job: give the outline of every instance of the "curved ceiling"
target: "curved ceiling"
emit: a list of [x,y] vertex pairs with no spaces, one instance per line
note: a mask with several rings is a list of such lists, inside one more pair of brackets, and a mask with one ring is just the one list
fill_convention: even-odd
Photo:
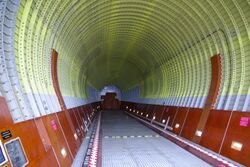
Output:
[[[128,0],[52,0],[21,0],[16,21],[15,46],[17,66],[23,89],[26,92],[54,94],[51,78],[50,69],[51,48],[55,48],[59,54],[58,71],[60,87],[63,95],[79,97],[86,97],[86,88],[90,86],[100,90],[106,85],[117,85],[122,91],[126,91],[137,86],[141,89],[140,96],[146,98],[196,97],[205,97],[209,88],[211,71],[210,66],[210,57],[216,54],[221,54],[223,71],[222,82],[220,90],[220,96],[238,96],[250,94],[250,76],[250,12],[249,1],[245,0]],[[229,98],[228,103],[232,104]]]

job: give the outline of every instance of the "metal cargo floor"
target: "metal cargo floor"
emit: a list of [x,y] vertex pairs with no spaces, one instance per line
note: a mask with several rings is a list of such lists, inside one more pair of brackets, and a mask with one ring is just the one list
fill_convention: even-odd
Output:
[[102,119],[101,123],[102,131],[102,167],[205,167],[210,165],[166,139],[160,136],[155,132],[145,126],[134,119],[128,116],[122,111],[102,111]]

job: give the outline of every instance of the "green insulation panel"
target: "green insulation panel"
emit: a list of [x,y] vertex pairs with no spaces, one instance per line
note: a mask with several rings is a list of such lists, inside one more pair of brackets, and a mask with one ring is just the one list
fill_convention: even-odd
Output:
[[16,22],[15,39],[15,54],[18,73],[24,92],[31,93],[41,93],[54,94],[50,70],[51,60],[51,49],[55,48],[59,52],[58,74],[61,91],[64,96],[86,97],[86,87],[91,86],[100,90],[106,85],[115,85],[123,91],[127,91],[136,86],[140,87],[140,98],[194,97],[207,95],[211,77],[211,70],[210,57],[217,54],[221,54],[222,60],[222,78],[220,90],[220,96],[246,95],[250,93],[250,5],[248,0],[113,0],[21,0]]

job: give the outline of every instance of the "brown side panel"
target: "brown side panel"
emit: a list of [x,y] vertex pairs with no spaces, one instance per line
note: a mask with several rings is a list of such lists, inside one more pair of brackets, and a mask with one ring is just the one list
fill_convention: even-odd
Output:
[[[65,111],[54,114],[49,115],[15,124],[13,124],[11,116],[7,106],[6,102],[3,97],[0,97],[0,133],[6,130],[10,130],[12,134],[11,138],[4,140],[0,137],[0,140],[4,143],[15,138],[19,137],[21,141],[23,146],[29,162],[28,167],[55,167],[59,166],[57,159],[58,158],[59,162],[62,167],[67,167],[71,165],[72,161],[67,144],[63,135],[65,134],[65,136],[69,144],[71,149],[73,148],[75,154],[80,144],[80,140],[77,141],[78,147],[75,146],[76,142],[73,136],[69,133],[70,129],[65,116]],[[61,151],[64,147],[68,155],[65,157],[62,156]],[[88,110],[79,110],[79,114],[85,114],[82,112],[88,112]],[[57,129],[53,129],[51,121],[55,123]],[[100,105],[100,103],[97,103],[92,106]],[[87,106],[87,105],[78,108],[83,108]],[[44,142],[45,143],[41,142],[43,137]]]
[[[81,114],[81,108],[76,108],[75,111],[76,116],[77,114],[77,118],[79,121],[80,127],[80,131],[83,132],[84,125],[83,121],[84,123],[84,118]],[[81,133],[83,134],[83,137],[85,137],[85,133]]]
[[[207,97],[205,105],[200,119],[197,128],[198,130],[203,131],[205,127],[211,109],[214,109],[214,105],[218,96],[221,79],[221,60],[220,55],[216,55],[211,58],[211,68],[212,74],[211,79],[209,92]],[[201,138],[195,135],[193,141],[199,143]]]
[[36,161],[34,161],[28,164],[28,166],[33,167],[51,167],[49,166],[53,167],[51,166],[55,167],[59,167],[58,162],[57,164],[56,158],[55,156],[52,148],[49,148],[49,150],[47,150],[46,154],[42,154],[38,157],[37,157]]
[[32,166],[32,164],[36,164],[36,163],[41,160],[39,159],[46,156],[46,158],[51,159],[51,163],[55,165],[56,167],[56,160],[53,154],[49,154],[45,152],[45,148],[44,147],[36,126],[35,122],[33,120],[27,121],[20,123],[14,124],[5,128],[1,129],[0,130],[1,132],[6,130],[10,130],[12,134],[12,137],[6,140],[2,140],[3,144],[4,143],[15,138],[19,137],[21,141],[23,146],[29,162],[28,166]]
[[218,152],[220,148],[221,143],[223,139],[223,136],[225,132],[229,119],[231,112],[232,111],[226,111],[220,110],[222,111],[213,110],[211,111],[210,112],[209,117],[208,119],[204,130],[202,136],[200,143],[201,145],[210,149],[216,152]]
[[150,105],[146,105],[146,109],[148,116],[148,118],[152,119],[154,114],[154,108],[152,104],[152,106]]
[[62,127],[62,129],[68,141],[69,146],[72,152],[73,156],[75,156],[79,147],[80,147],[80,143],[79,139],[75,140],[74,136],[73,136],[69,125],[65,114],[65,111],[64,111],[57,113],[60,123]]
[[[66,167],[70,166],[73,160],[72,159],[69,152],[70,151],[67,146],[67,144],[64,139],[63,133],[60,127],[59,123],[57,119],[56,114],[53,114],[43,117],[43,121],[47,131],[52,145],[57,156],[61,166]],[[65,157],[61,154],[61,150],[64,149],[65,149],[67,153],[67,156]],[[51,124],[51,122],[54,122],[56,125],[56,129],[53,128]]]
[[144,114],[142,115],[146,117],[148,114],[148,118],[152,118],[153,116],[152,117],[153,113],[153,112],[154,111],[150,110],[150,106],[145,104],[142,104],[138,105],[140,111],[143,111]]
[[0,132],[2,132],[6,130],[10,130],[12,135],[12,137],[8,139],[4,140],[1,137],[0,140],[4,143],[15,138],[19,137],[21,141],[28,159],[29,163],[27,166],[40,166],[38,165],[33,165],[36,164],[41,164],[45,163],[48,159],[50,160],[50,164],[56,167],[57,165],[58,167],[57,162],[53,152],[48,151],[52,150],[51,146],[47,152],[46,152],[34,120],[31,120],[15,124],[14,124],[6,103],[5,98],[1,97],[0,98]]
[[73,108],[74,117],[76,118],[77,122],[78,128],[81,129],[81,126],[80,128],[82,120],[78,113],[78,108]]
[[69,113],[71,117],[71,119],[73,123],[75,130],[76,128],[76,132],[81,140],[82,137],[83,139],[83,133],[81,131],[80,123],[77,118],[76,115],[76,109],[71,109],[69,112]]
[[185,138],[189,140],[192,140],[195,134],[197,127],[199,121],[202,113],[202,109],[195,108],[191,108],[189,111],[188,115],[185,122],[182,133],[180,135]]
[[148,105],[149,118],[151,118],[152,120],[153,116],[156,116],[157,115],[156,110],[156,109],[155,105]]
[[168,106],[161,106],[163,107],[161,115],[161,122],[163,119],[164,113],[168,111]]
[[[70,130],[66,130],[68,131],[65,133],[70,134],[70,132],[72,137],[75,133],[76,133],[70,116],[68,112],[61,93],[58,80],[57,66],[58,54],[54,49],[52,49],[51,64],[51,70],[53,85],[55,92],[57,96],[57,98],[61,108],[61,111],[65,111],[65,115],[66,117],[67,123],[62,123],[63,125],[68,124],[70,128]],[[74,154],[71,150],[74,150],[73,146],[72,148],[67,148],[70,149],[70,152],[71,157],[73,158],[73,154]],[[65,142],[66,142],[69,143],[68,142],[65,138]],[[70,144],[66,145],[68,146],[72,144]],[[66,137],[66,134],[62,134],[65,135]],[[64,131],[61,132],[64,133]]]
[[[246,125],[248,126],[240,126],[240,122],[242,117],[250,118],[250,113],[248,112],[234,112],[231,119],[227,134],[222,149],[221,154],[230,158],[247,166],[250,166],[250,142],[250,122]],[[242,143],[242,149],[241,151],[235,150],[231,148],[232,141],[236,141],[237,142]]]
[[80,116],[82,117],[83,121],[87,121],[86,112],[84,107],[81,107],[79,111]]
[[156,107],[155,105],[155,112],[156,116],[155,114],[156,118],[155,120],[159,122],[161,122],[163,111],[164,113],[164,106],[157,105]]
[[53,84],[53,86],[55,90],[56,96],[57,94],[58,101],[62,110],[66,110],[66,107],[61,93],[58,81],[57,70],[57,66],[58,54],[53,48],[52,50],[51,65],[51,72]]
[[[180,107],[178,110],[178,112],[174,121],[173,128],[173,132],[178,135],[180,134],[182,127],[183,127],[184,121],[188,113],[189,109],[189,108]],[[179,127],[175,127],[176,124],[179,124]]]
[[221,63],[221,59],[220,55],[216,55],[211,58],[211,68],[212,74],[211,78],[210,87],[207,99],[205,105],[205,107],[209,107],[210,109],[214,109],[214,105],[216,102],[217,96],[218,98],[220,84],[221,80],[221,68],[222,70]]
[[170,106],[169,106],[167,111],[166,109],[163,115],[163,120],[164,118],[167,122],[168,116],[170,119],[168,124],[170,127],[173,123],[175,115],[177,111],[178,107]]
[[4,97],[0,97],[0,121],[1,119],[0,124],[0,128],[8,127],[9,126],[13,124],[12,118],[7,106],[6,101]]

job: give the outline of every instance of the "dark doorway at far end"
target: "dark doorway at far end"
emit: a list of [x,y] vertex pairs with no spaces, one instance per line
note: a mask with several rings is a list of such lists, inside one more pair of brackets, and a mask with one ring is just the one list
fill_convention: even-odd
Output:
[[102,102],[101,101],[102,109],[105,110],[116,110],[120,109],[120,102],[118,98],[116,98],[117,94],[114,92],[110,92],[106,93],[107,94],[101,96]]

